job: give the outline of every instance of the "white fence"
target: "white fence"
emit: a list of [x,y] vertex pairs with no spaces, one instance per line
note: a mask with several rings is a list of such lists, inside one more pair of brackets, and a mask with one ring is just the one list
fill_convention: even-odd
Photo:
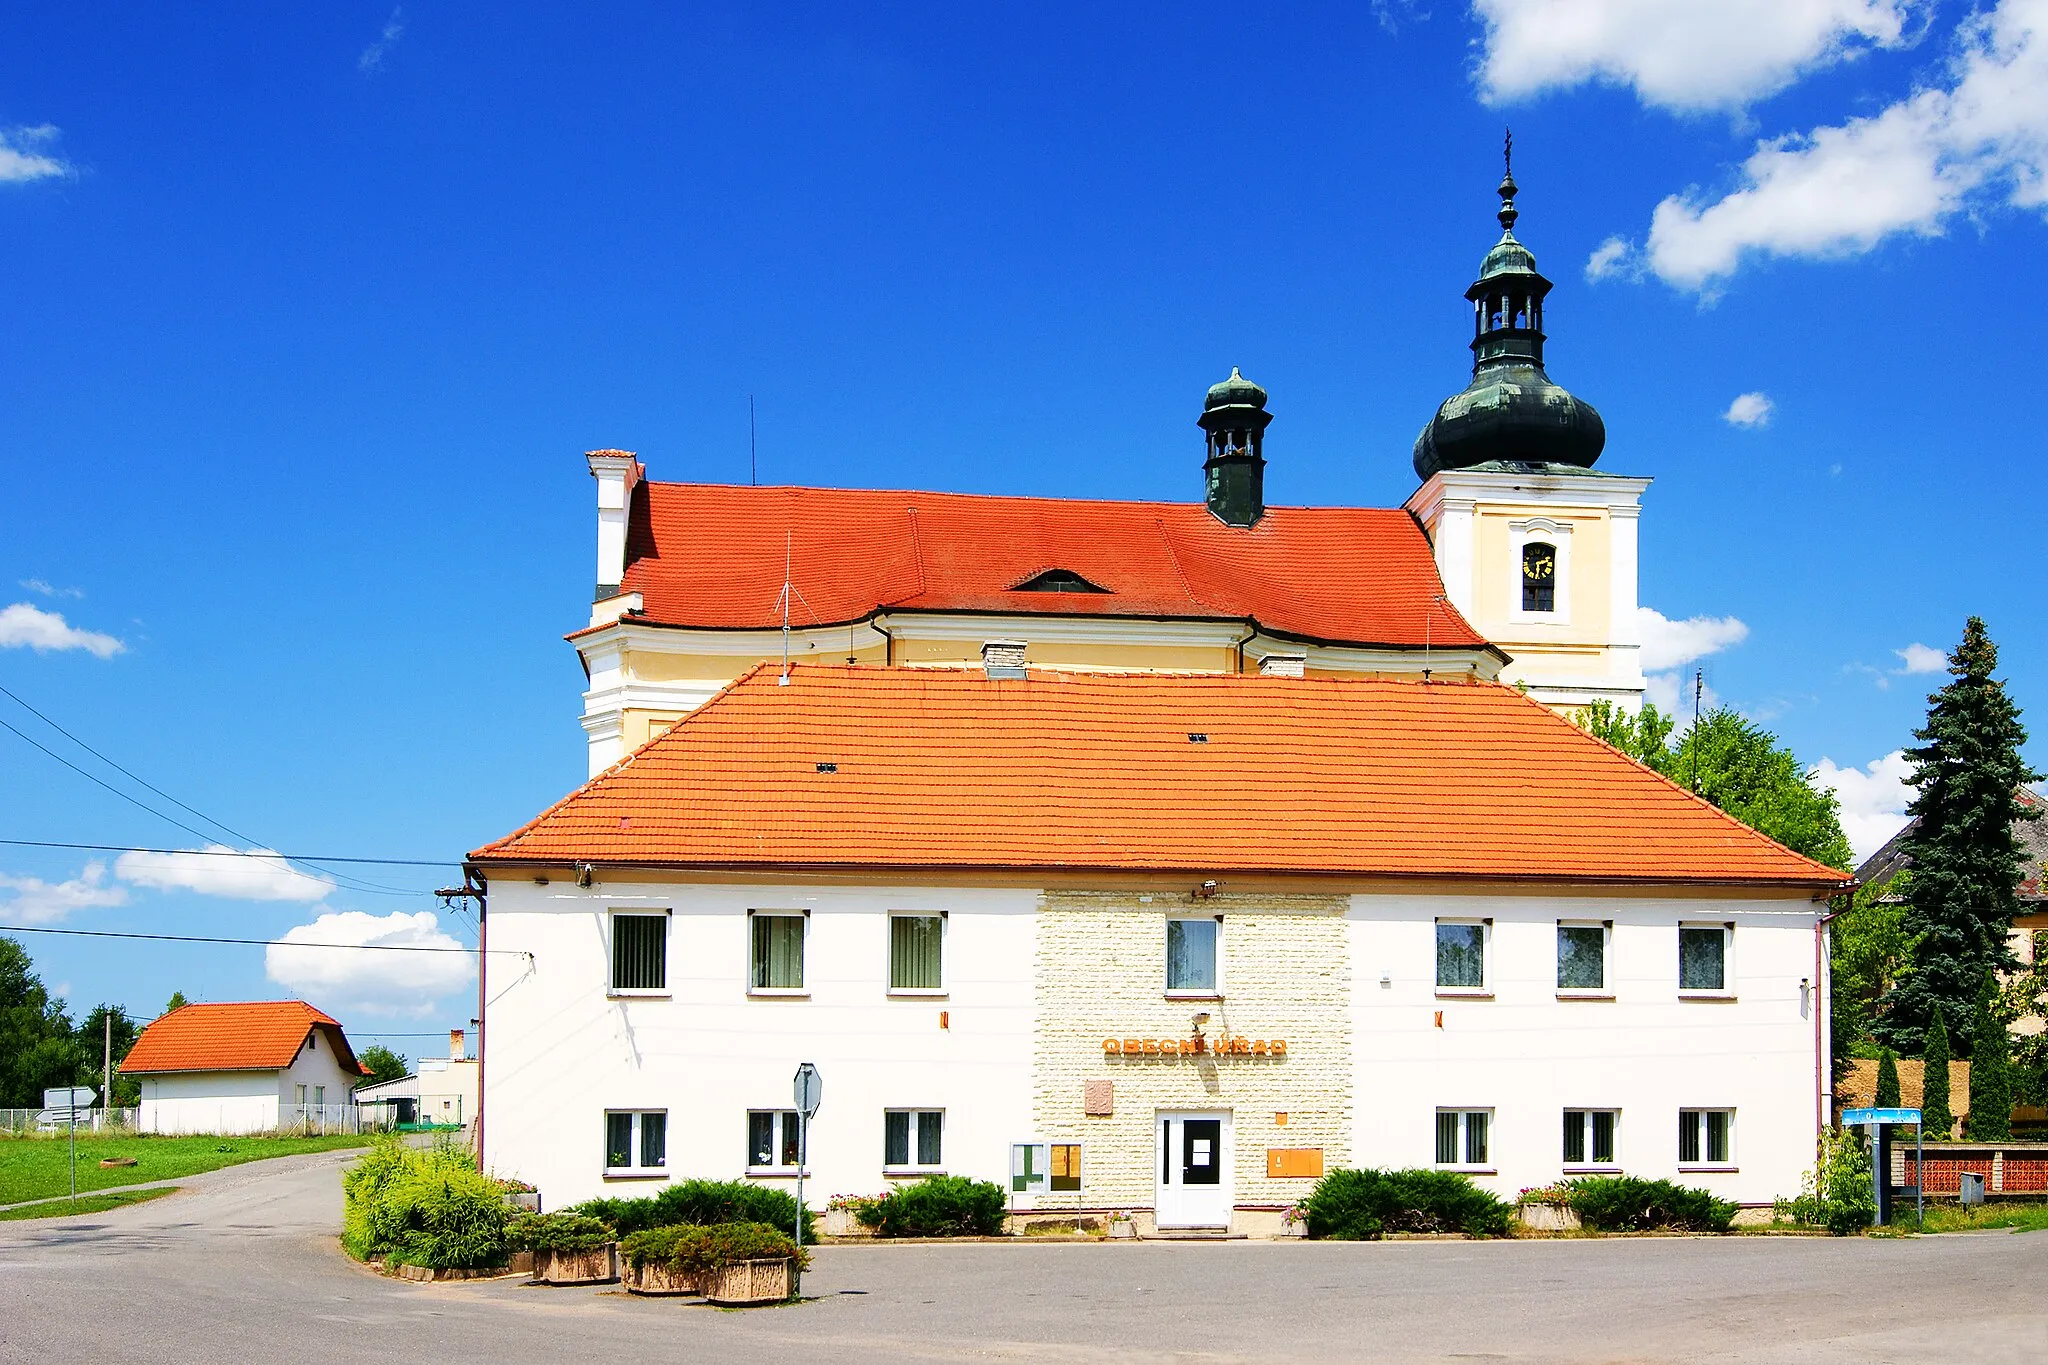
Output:
[[[54,1132],[60,1135],[69,1132],[68,1111],[33,1108],[0,1108],[0,1134],[16,1135]],[[78,1114],[78,1131],[134,1130],[139,1120],[139,1108],[127,1108],[80,1110]]]

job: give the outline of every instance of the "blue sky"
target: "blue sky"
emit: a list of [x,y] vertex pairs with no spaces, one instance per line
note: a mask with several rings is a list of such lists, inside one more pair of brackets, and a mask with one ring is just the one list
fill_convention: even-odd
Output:
[[[634,448],[657,479],[746,479],[749,393],[757,397],[762,481],[1123,497],[1198,497],[1200,395],[1235,364],[1272,391],[1271,499],[1397,506],[1410,491],[1413,435],[1468,371],[1465,288],[1490,242],[1502,124],[1514,124],[1523,236],[1553,280],[1551,375],[1602,409],[1611,437],[1601,467],[1655,478],[1643,519],[1643,601],[1661,615],[1666,687],[1690,670],[1839,779],[1866,843],[1898,804],[1894,759],[1940,676],[1911,670],[1983,614],[2022,706],[2048,708],[2037,576],[2043,499],[2036,338],[2048,121],[2048,0],[1964,6],[1907,0],[1501,0],[1365,5],[654,6],[47,7],[14,15],[0,61],[0,426],[10,517],[0,548],[0,684],[241,841],[105,770],[4,697],[0,718],[231,847],[446,859],[514,826],[582,777],[578,662],[560,636],[585,620],[594,522],[585,448]],[[420,895],[453,872],[355,869],[395,895],[234,863],[232,883],[196,864],[0,846],[0,923],[270,938],[329,914],[329,932],[435,943],[472,932]],[[434,1032],[475,1012],[459,957],[303,953],[267,978],[263,949],[28,937],[42,973],[77,1005],[306,993],[359,1032]],[[106,793],[0,731],[0,831],[25,839],[193,849],[199,838]]]

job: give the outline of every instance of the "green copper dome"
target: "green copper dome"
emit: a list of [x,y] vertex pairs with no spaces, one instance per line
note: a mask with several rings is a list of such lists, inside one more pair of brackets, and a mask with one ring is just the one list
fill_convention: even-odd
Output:
[[1227,379],[1208,388],[1204,406],[1205,412],[1231,406],[1248,406],[1263,409],[1270,395],[1262,387],[1244,378],[1237,366],[1233,366],[1231,374]]
[[1605,427],[1596,409],[1549,380],[1543,361],[1543,311],[1552,283],[1537,272],[1534,255],[1514,236],[1516,186],[1510,170],[1500,184],[1502,237],[1485,257],[1478,277],[1464,295],[1474,308],[1473,375],[1465,389],[1445,400],[1414,442],[1413,463],[1419,477],[1426,479],[1438,471],[1501,463],[1591,468],[1605,447]]

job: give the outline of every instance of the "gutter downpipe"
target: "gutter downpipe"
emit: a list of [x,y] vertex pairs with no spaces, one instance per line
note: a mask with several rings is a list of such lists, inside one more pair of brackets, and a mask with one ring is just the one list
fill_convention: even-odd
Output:
[[464,870],[466,883],[472,880],[477,889],[477,906],[479,937],[478,964],[479,981],[477,1030],[478,1092],[476,1115],[477,1154],[479,1170],[489,1171],[485,1146],[487,1003],[487,965],[488,961],[487,914],[487,876],[482,870],[466,864]]
[[1844,901],[1840,907],[1817,917],[1815,925],[1815,948],[1813,986],[1814,1051],[1816,1070],[1815,1106],[1817,1140],[1829,1127],[1829,1102],[1832,1098],[1832,1059],[1829,1047],[1830,1033],[1824,1030],[1823,1014],[1829,1015],[1827,1023],[1831,1027],[1831,955],[1829,951],[1829,926],[1832,920],[1854,908],[1853,896],[1859,884],[1852,880],[1847,887],[1828,899]]

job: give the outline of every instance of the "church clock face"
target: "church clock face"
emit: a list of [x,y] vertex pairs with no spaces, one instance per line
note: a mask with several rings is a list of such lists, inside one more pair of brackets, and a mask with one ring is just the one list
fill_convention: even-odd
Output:
[[1555,587],[1557,567],[1555,547],[1547,543],[1538,542],[1525,545],[1522,551],[1522,611],[1551,612],[1555,610]]

